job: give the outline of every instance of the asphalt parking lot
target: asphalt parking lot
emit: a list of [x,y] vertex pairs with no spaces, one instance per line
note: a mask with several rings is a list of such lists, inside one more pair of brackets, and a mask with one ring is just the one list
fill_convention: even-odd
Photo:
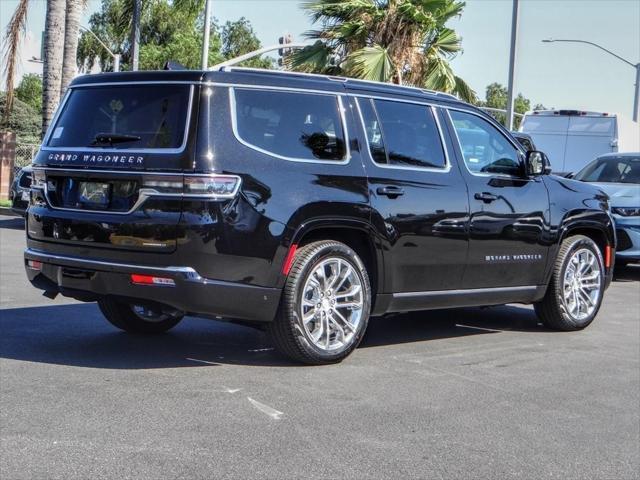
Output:
[[553,333],[539,325],[530,307],[515,306],[416,313],[373,319],[361,347],[344,364],[325,367],[307,367],[291,364],[275,355],[262,332],[230,324],[189,318],[165,336],[138,337],[119,332],[103,320],[95,304],[80,304],[66,299],[48,300],[31,288],[24,276],[21,253],[24,243],[21,219],[0,217],[0,476],[3,480],[51,478],[250,478],[273,479],[296,478],[495,478],[622,479],[640,478],[640,267],[630,267],[618,273],[595,323],[583,332]]

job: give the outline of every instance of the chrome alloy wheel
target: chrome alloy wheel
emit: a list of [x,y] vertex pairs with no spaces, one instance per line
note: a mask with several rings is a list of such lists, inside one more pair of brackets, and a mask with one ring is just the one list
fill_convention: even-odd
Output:
[[342,258],[330,257],[320,262],[309,276],[304,285],[300,308],[300,316],[303,326],[308,338],[316,347],[325,351],[333,351],[350,344],[359,327],[362,317],[364,301],[361,278],[351,264]]
[[583,248],[575,251],[569,260],[565,271],[563,283],[563,299],[568,312],[574,319],[582,320],[590,316],[597,309],[601,286],[601,266],[595,254],[588,249]]

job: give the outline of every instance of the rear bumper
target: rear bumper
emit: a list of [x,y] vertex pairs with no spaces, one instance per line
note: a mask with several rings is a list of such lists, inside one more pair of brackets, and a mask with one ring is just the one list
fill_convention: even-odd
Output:
[[[214,280],[202,277],[192,267],[162,267],[117,263],[94,260],[69,256],[53,255],[30,248],[24,251],[25,265],[28,278],[35,287],[50,293],[57,293],[84,301],[95,301],[104,296],[113,296],[126,299],[159,303],[192,315],[225,317],[242,320],[268,322],[274,319],[282,290],[275,288],[262,287]],[[133,273],[144,275],[155,275],[173,279],[176,285],[134,285],[129,277]],[[42,262],[41,269],[33,269],[26,264],[28,260]]]

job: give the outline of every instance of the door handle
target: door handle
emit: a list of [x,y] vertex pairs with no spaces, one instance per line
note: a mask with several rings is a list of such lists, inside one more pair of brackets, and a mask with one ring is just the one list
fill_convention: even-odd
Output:
[[480,200],[486,203],[489,203],[494,201],[498,199],[498,196],[488,192],[483,192],[481,193],[475,193],[474,197],[476,200]]
[[404,194],[404,190],[402,188],[394,186],[386,186],[384,187],[378,187],[376,191],[378,195],[384,195],[390,198],[395,198]]

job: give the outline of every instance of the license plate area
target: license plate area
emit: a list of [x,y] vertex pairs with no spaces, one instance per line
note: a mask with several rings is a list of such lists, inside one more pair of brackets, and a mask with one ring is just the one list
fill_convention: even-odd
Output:
[[102,211],[126,213],[132,209],[139,197],[139,178],[121,178],[68,176],[47,174],[47,197],[53,207],[75,210]]
[[80,181],[79,183],[77,196],[79,204],[84,207],[90,209],[107,209],[110,203],[112,186],[110,183]]

